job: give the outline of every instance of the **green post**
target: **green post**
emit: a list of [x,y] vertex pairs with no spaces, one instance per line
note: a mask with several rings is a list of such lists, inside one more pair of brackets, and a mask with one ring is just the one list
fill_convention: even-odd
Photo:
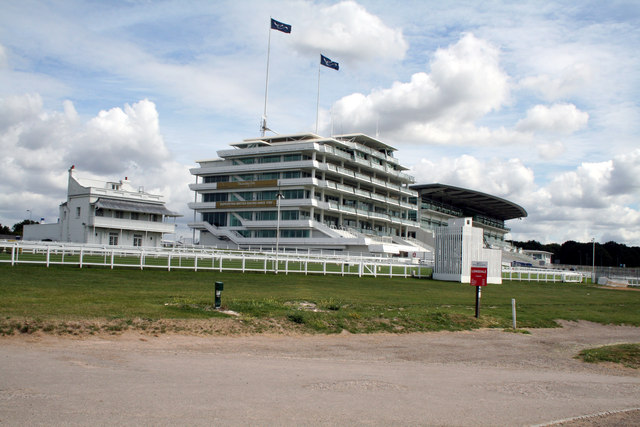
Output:
[[215,282],[215,309],[219,309],[221,305],[221,292],[223,289],[223,282]]

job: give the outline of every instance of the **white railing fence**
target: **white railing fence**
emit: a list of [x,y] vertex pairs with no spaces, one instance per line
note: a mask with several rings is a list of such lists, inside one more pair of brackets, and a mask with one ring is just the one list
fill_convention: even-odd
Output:
[[504,280],[523,281],[548,282],[566,282],[583,283],[587,278],[591,278],[591,274],[583,272],[537,268],[517,267],[510,267],[502,266],[502,277]]
[[111,268],[163,269],[170,270],[180,269],[247,272],[278,273],[286,274],[291,273],[385,277],[425,277],[431,275],[431,265],[417,264],[412,260],[404,258],[386,258],[344,255],[322,255],[282,252],[259,252],[195,248],[175,250],[171,248],[143,248],[85,245],[51,242],[0,242],[0,263],[18,264],[71,265],[81,268],[91,266]]

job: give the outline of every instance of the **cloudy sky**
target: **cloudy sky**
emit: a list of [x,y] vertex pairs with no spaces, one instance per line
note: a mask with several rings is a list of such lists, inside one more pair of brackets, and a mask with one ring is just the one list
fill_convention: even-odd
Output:
[[[270,16],[293,26],[291,34],[271,31],[268,114],[269,127],[281,134],[315,131],[317,101],[320,106],[318,132],[323,135],[357,132],[375,135],[398,149],[396,155],[420,183],[439,182],[478,190],[514,201],[529,211],[527,219],[510,221],[512,239],[546,242],[609,240],[640,246],[640,6],[637,1],[504,1],[279,1],[238,0],[224,1],[0,1],[0,223],[9,226],[30,216],[56,222],[59,204],[66,199],[66,170],[74,163],[80,177],[112,179],[128,178],[148,191],[164,193],[170,208],[184,214],[179,234],[191,235],[184,223],[193,216],[185,204],[193,198],[187,186],[193,179],[187,170],[198,160],[211,158],[230,143],[257,136],[264,105],[267,46]],[[320,52],[341,64],[339,72],[318,66]]]

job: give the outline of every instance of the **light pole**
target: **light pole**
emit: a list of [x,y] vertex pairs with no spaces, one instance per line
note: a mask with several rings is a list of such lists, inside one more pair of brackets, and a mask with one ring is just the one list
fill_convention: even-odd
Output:
[[279,243],[279,239],[280,217],[280,199],[284,198],[283,194],[279,191],[276,195],[277,215],[276,239],[276,253],[275,272],[277,275],[278,271],[278,261]]
[[592,238],[593,249],[592,258],[592,283],[596,282],[595,281],[595,238]]
[[29,212],[29,220],[31,223],[32,219],[32,213],[31,209],[28,209],[25,211]]

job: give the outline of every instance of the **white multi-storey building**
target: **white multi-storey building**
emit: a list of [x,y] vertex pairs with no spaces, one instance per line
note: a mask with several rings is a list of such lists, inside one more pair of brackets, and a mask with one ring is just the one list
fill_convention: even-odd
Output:
[[60,205],[58,223],[29,225],[24,226],[24,240],[45,240],[107,245],[154,247],[161,246],[163,233],[175,233],[176,223],[165,221],[180,216],[166,208],[162,196],[145,192],[142,187],[135,189],[127,178],[114,182],[106,182],[74,177],[74,167],[69,168],[67,201]]
[[199,166],[190,170],[196,180],[189,188],[195,192],[195,200],[188,205],[194,212],[194,220],[188,226],[200,232],[200,243],[204,245],[223,245],[228,242],[241,247],[257,246],[276,247],[316,248],[394,254],[427,251],[413,239],[420,228],[417,219],[417,192],[408,186],[415,181],[393,156],[394,148],[374,138],[361,134],[326,137],[306,133],[293,135],[255,138],[232,144],[232,149],[218,151],[219,158],[199,161]]

